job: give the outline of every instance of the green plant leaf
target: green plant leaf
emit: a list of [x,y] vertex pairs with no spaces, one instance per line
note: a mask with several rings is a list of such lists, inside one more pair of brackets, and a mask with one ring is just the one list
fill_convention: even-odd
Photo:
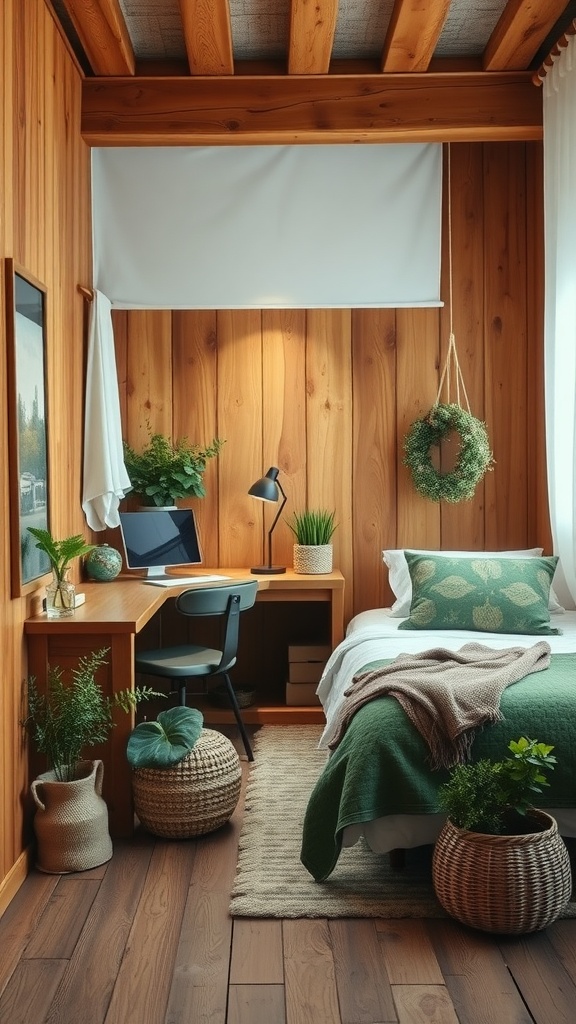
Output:
[[133,768],[166,768],[178,763],[192,750],[203,729],[203,715],[196,709],[178,706],[160,713],[155,722],[142,722],[135,727],[128,741],[127,748],[127,759]]
[[323,545],[329,543],[337,525],[334,521],[335,512],[323,509],[294,512],[292,518],[286,521],[288,526],[296,538],[297,543],[301,545]]

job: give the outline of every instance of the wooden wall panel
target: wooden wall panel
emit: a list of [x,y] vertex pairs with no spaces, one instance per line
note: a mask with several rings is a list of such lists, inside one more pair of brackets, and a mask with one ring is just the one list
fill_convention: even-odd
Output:
[[[486,548],[498,547],[499,538],[505,535],[511,548],[523,548],[528,526],[527,517],[528,502],[527,475],[528,452],[526,447],[528,386],[526,292],[526,184],[524,143],[517,143],[502,147],[489,144],[484,147],[485,173],[484,177],[485,221],[484,243],[486,348],[485,357],[486,397],[486,419],[492,440],[496,466],[486,479]],[[502,500],[503,493],[507,493],[507,501]]]
[[[178,311],[173,313],[173,424],[172,433],[175,438],[188,437],[191,442],[206,447],[218,434],[216,411],[217,376],[216,327],[216,313],[212,311]],[[205,565],[219,565],[218,532],[212,529],[211,524],[218,522],[218,460],[214,459],[208,462],[204,480],[207,494],[203,500],[191,499],[181,504],[191,506],[195,510]]]
[[396,356],[395,311],[390,309],[377,310],[354,310],[353,315],[352,377],[353,397],[352,531],[354,576],[353,608],[356,613],[367,608],[390,604],[393,599],[383,567],[381,551],[395,545],[397,528],[396,519],[396,455],[398,443],[396,428]]
[[[81,504],[84,305],[76,286],[91,281],[90,212],[90,154],[80,135],[81,80],[44,3],[27,0],[3,0],[0,30],[0,179],[0,258],[11,258],[46,286],[47,388],[51,528],[58,535],[77,533],[86,529]],[[12,599],[10,587],[6,401],[2,402],[0,416],[0,464],[2,503],[0,561],[0,640],[4,657],[0,694],[0,913],[21,881],[27,868],[26,846],[30,837],[25,812],[29,778],[27,750],[21,727],[23,681],[28,673],[22,625],[35,597]],[[6,396],[6,349],[4,295],[0,288],[0,387]]]
[[226,566],[263,564],[263,523],[269,524],[274,514],[246,493],[252,483],[263,475],[262,396],[262,349],[261,314],[257,311],[234,311],[218,313],[218,369],[217,418],[219,435],[227,441],[219,458],[219,534],[220,564]]
[[[265,310],[262,315],[262,332],[264,341],[262,350],[263,372],[263,453],[262,474],[275,464],[281,471],[280,481],[287,497],[287,503],[273,533],[273,564],[291,565],[294,537],[286,522],[294,511],[305,507],[307,491],[306,428],[306,313],[302,310]],[[276,512],[270,508],[268,524]]]
[[[307,478],[307,506],[311,508],[335,509],[338,526],[333,538],[334,563],[349,580],[352,576],[352,407],[351,366],[351,312],[347,310],[310,310],[307,317],[306,404],[307,445],[306,452]],[[352,591],[350,587],[345,595],[345,618],[352,616]]]
[[[483,171],[482,146],[452,144],[445,148],[444,185],[445,228],[443,235],[441,294],[445,303],[440,316],[441,340],[441,368],[445,363],[450,333],[454,333],[456,348],[465,392],[459,396],[461,404],[479,419],[484,420],[484,326]],[[472,500],[454,505],[445,502],[441,507],[441,526],[442,544],[447,549],[481,548],[484,544],[484,521],[485,483],[481,481]],[[450,395],[447,386],[443,388],[442,401],[454,400],[457,395],[456,381],[452,378]]]
[[397,311],[397,362],[396,366],[397,428],[398,443],[397,456],[397,536],[394,547],[412,546],[422,548],[441,548],[440,515],[440,506],[425,499],[414,490],[409,470],[403,464],[403,440],[412,423],[426,414],[436,399],[439,381],[439,314],[437,310],[415,309],[402,309]]

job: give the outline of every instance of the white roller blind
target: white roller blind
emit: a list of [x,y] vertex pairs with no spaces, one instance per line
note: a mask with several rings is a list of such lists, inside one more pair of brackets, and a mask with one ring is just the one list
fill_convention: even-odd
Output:
[[127,148],[92,149],[95,287],[109,297],[115,308],[294,308],[440,305],[441,145],[366,145]]

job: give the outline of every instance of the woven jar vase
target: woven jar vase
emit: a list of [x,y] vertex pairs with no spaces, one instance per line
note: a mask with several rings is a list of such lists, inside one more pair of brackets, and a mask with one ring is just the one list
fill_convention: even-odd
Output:
[[164,838],[189,838],[214,831],[229,820],[238,802],[241,783],[241,768],[238,753],[229,739],[217,731],[204,729],[190,753],[181,761],[169,768],[133,768],[132,779],[135,811],[140,821],[151,833]]
[[79,762],[77,769],[78,778],[64,782],[58,781],[53,771],[41,774],[31,785],[31,790],[36,806],[34,825],[38,846],[36,865],[39,870],[50,873],[67,873],[91,869],[110,860],[113,850],[108,828],[108,808],[102,797],[103,764],[101,760]]
[[543,929],[558,918],[570,898],[571,890],[571,870],[567,849],[559,833],[555,819],[544,811],[533,809],[527,813],[541,830],[519,835],[491,835],[465,831],[447,820],[435,844],[432,866],[433,883],[439,902],[450,915],[465,924],[482,931],[505,934],[524,934]]
[[305,574],[316,574],[329,573],[332,571],[333,559],[333,544],[315,545],[307,545],[293,544],[293,568],[296,573]]

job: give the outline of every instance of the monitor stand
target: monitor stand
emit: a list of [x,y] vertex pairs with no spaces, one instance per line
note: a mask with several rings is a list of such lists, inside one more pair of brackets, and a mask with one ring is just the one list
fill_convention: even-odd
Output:
[[152,566],[147,568],[147,578],[150,579],[165,580],[174,579],[174,577],[166,572],[166,566]]

